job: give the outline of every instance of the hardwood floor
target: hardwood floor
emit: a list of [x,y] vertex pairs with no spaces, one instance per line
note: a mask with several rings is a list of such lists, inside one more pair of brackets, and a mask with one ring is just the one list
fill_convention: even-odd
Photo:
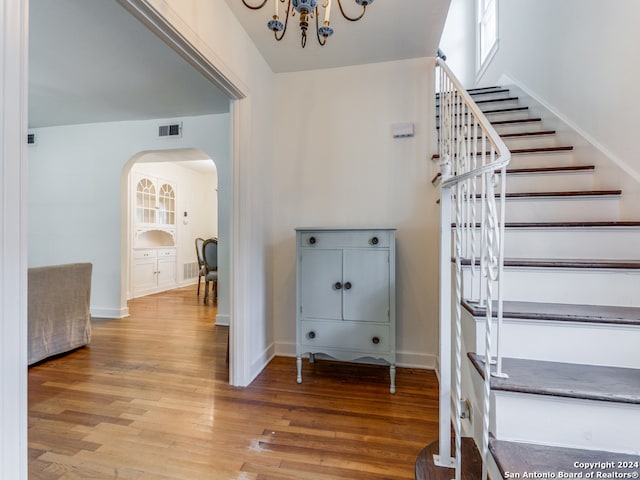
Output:
[[94,320],[92,345],[29,368],[29,478],[50,480],[125,479],[145,480],[156,479],[214,480],[221,479],[263,480],[290,479],[413,479],[415,459],[424,446],[437,438],[438,392],[434,371],[398,368],[396,395],[388,393],[388,367],[359,365],[318,360],[314,365],[304,361],[304,384],[295,384],[295,358],[276,357],[249,388],[229,387],[226,360],[227,327],[214,327],[215,307],[198,300],[195,286],[132,300],[129,304],[131,317],[120,320]]

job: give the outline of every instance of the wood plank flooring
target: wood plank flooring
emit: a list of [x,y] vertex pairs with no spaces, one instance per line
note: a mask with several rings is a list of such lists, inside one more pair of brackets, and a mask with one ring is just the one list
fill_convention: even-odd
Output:
[[228,328],[214,326],[216,307],[199,302],[194,286],[129,301],[131,317],[120,320],[94,320],[92,345],[29,368],[29,479],[55,480],[117,479],[121,480],[216,479],[268,480],[301,479],[327,480],[332,479],[413,479],[415,459],[424,446],[437,439],[438,401],[437,380],[433,371],[398,368],[396,395],[388,393],[388,367],[317,361],[314,365],[304,361],[304,384],[295,383],[295,358],[276,357],[249,388],[229,387],[225,357]]

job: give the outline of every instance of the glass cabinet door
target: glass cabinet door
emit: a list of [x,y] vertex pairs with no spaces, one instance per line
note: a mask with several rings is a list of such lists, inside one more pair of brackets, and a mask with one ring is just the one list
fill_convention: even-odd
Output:
[[153,181],[147,178],[141,178],[137,184],[136,189],[136,223],[146,223],[151,224],[156,223],[156,189]]
[[158,197],[158,216],[157,223],[165,225],[175,225],[175,193],[173,187],[169,184],[165,183],[160,186]]

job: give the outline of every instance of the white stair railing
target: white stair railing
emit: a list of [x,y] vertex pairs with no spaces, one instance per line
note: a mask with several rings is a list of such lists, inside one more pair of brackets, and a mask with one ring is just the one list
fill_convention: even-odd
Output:
[[[510,160],[510,152],[480,109],[449,69],[442,59],[436,59],[436,81],[438,88],[439,114],[437,118],[439,142],[441,206],[440,233],[440,416],[439,454],[434,459],[437,465],[455,468],[455,479],[459,480],[461,473],[461,396],[462,346],[461,305],[463,298],[477,302],[486,309],[485,358],[493,359],[492,331],[495,311],[497,340],[495,348],[496,366],[493,376],[504,376],[499,346],[499,333],[502,321],[502,291],[506,173],[506,167]],[[482,479],[487,479],[487,468],[489,432],[491,362],[485,362],[484,374],[482,455],[483,461]],[[451,422],[455,438],[455,458],[451,454]],[[468,267],[466,282],[463,268]],[[452,240],[452,222],[454,235]]]

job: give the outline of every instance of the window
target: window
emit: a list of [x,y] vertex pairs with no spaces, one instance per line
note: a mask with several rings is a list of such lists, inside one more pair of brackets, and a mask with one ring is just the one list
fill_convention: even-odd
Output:
[[498,0],[477,0],[477,20],[478,42],[478,75],[482,74],[491,59],[497,50],[498,30],[497,12],[498,6]]

